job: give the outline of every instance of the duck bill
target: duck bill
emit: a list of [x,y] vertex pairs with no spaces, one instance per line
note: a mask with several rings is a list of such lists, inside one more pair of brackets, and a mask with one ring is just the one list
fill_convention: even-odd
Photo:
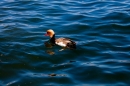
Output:
[[46,32],[45,36],[49,36]]

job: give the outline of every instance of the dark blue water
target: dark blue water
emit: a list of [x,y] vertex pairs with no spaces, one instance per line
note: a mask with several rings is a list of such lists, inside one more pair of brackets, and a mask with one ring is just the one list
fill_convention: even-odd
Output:
[[[116,86],[130,86],[130,0],[62,0],[64,1],[58,0],[2,0],[0,3],[0,86],[43,86],[47,85],[58,86]],[[59,51],[60,47],[54,46],[56,47],[50,48],[46,47],[43,43],[49,39],[49,37],[44,36],[47,29],[53,29],[56,33],[56,37],[65,37],[73,39],[77,44],[77,50],[69,50]]]

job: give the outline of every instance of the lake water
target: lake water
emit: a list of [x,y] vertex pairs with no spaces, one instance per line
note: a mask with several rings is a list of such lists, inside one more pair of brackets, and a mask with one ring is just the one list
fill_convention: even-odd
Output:
[[[130,86],[130,0],[62,0],[64,1],[58,0],[1,0],[0,5],[0,86],[49,86],[47,85],[56,86]],[[44,35],[48,29],[54,29],[57,38],[62,37],[70,38],[77,43],[77,50],[69,50],[59,51],[60,47],[56,46],[52,48],[47,48],[44,44],[49,38]]]

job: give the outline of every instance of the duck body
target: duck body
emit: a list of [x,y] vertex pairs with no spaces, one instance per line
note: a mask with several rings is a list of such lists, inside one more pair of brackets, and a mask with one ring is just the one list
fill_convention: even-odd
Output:
[[76,43],[71,40],[67,38],[59,38],[55,40],[55,43],[60,46],[63,47],[69,48],[72,49],[76,49]]
[[55,34],[53,30],[49,29],[51,30],[47,30],[46,36],[50,36],[50,42],[51,44],[60,46],[64,48],[75,49],[76,49],[76,43],[70,39],[68,38],[57,38],[56,40],[55,35]]

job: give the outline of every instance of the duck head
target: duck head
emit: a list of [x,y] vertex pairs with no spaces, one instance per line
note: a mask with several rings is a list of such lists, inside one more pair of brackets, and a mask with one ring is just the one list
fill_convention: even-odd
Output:
[[45,36],[49,36],[51,39],[55,33],[52,29],[48,29],[50,30],[47,30]]

